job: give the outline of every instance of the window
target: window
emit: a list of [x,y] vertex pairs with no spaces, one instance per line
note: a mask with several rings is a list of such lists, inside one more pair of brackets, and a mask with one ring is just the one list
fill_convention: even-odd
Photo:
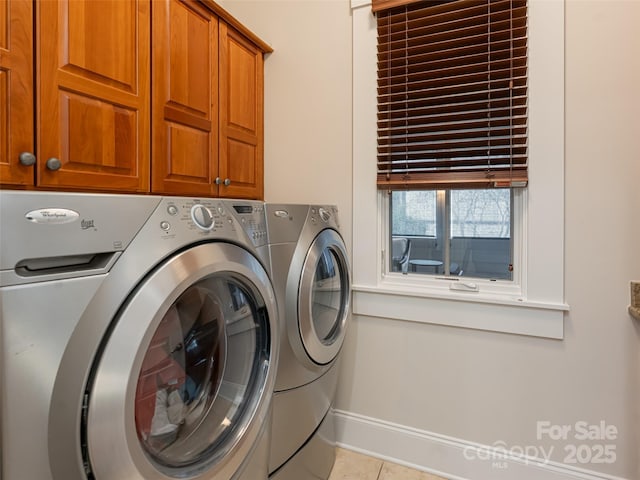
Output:
[[[511,234],[513,220],[512,194],[510,189],[473,189],[469,190],[440,190],[392,191],[390,201],[390,231],[392,240],[391,271],[486,278],[492,280],[512,280],[513,264],[513,245]],[[397,260],[399,253],[392,250],[400,244],[392,239],[405,238],[411,247],[405,260],[410,268],[403,268]]]
[[[378,169],[375,161],[380,149],[377,136],[378,105],[372,101],[380,92],[377,82],[378,33],[369,0],[352,0],[354,46],[353,95],[354,134],[353,139],[353,183],[354,187],[352,228],[353,240],[353,313],[362,317],[436,324],[554,338],[563,338],[564,313],[568,308],[564,301],[564,66],[564,1],[527,0],[527,82],[528,112],[527,153],[531,161],[527,164],[528,188],[513,188],[511,240],[513,244],[514,269],[512,281],[479,280],[450,276],[445,281],[438,275],[389,273],[388,253],[391,246],[389,188],[379,188],[375,180]],[[472,292],[450,288],[462,283],[477,283],[480,289]],[[400,186],[394,190],[427,190]],[[428,190],[453,188],[444,184]]]
[[[511,280],[514,265],[511,232],[513,223],[512,188],[527,185],[527,0],[405,1],[390,7],[383,0],[373,1],[373,10],[377,12],[378,56],[378,128],[377,186],[391,192],[389,211],[391,240],[405,237],[411,246],[408,257],[409,268],[399,268],[405,273],[469,276],[494,280]],[[391,271],[399,270],[398,255],[391,247],[390,263]]]

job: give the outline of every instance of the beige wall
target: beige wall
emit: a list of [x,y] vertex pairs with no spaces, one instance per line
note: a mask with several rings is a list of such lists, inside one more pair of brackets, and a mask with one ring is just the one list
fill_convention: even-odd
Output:
[[[629,280],[640,279],[640,47],[637,26],[640,21],[640,1],[567,0],[566,9],[566,159],[565,293],[571,311],[565,316],[565,339],[560,341],[371,318],[355,317],[344,353],[343,373],[336,404],[340,409],[423,430],[486,444],[503,441],[510,445],[542,444],[536,437],[537,420],[563,424],[607,422],[618,427],[617,460],[613,465],[583,465],[587,468],[630,479],[640,478],[640,324],[628,316]],[[349,4],[343,0],[306,1],[230,0],[223,5],[274,46],[275,52],[266,60],[266,199],[272,201],[339,203],[350,236],[351,206],[351,29]],[[604,168],[618,168],[618,174],[607,180]],[[562,461],[562,443],[553,460]]]
[[329,203],[338,205],[343,232],[350,248],[351,242],[352,179],[351,174],[351,30],[350,3],[345,0],[288,0],[284,1],[264,0],[230,0],[219,3],[270,45],[275,51],[265,59],[265,200],[272,202],[303,203]]

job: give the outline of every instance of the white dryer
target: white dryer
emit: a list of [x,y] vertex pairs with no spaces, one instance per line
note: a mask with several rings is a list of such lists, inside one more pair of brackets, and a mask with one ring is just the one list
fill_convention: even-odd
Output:
[[259,202],[171,197],[19,192],[1,191],[0,200],[1,235],[0,270],[1,319],[0,334],[1,479],[6,480],[165,480],[178,479],[255,480],[267,478],[269,433],[279,335],[275,295],[267,271],[269,260],[263,204]]
[[274,480],[328,479],[335,457],[335,443],[332,419],[330,412],[337,384],[339,354],[343,343],[350,315],[350,267],[344,241],[340,234],[337,208],[333,206],[266,204],[267,222],[271,262],[272,278],[281,317],[281,345],[275,389],[271,449],[269,465],[270,478]]

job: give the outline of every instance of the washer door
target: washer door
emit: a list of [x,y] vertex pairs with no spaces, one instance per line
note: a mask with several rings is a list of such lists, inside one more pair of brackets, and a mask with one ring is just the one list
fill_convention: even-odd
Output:
[[344,340],[347,320],[349,316],[350,294],[350,276],[346,250],[343,240],[335,230],[325,229],[312,242],[304,262],[299,286],[298,305],[298,325],[300,337],[307,354],[315,363],[323,365],[332,361],[337,355]]
[[88,406],[83,425],[86,443],[83,454],[93,476],[101,480],[191,478],[231,479],[250,452],[267,418],[274,377],[275,345],[272,341],[275,315],[274,295],[266,273],[258,261],[245,250],[230,244],[212,243],[198,246],[181,253],[160,266],[141,283],[115,320],[113,329],[105,344],[88,389]]

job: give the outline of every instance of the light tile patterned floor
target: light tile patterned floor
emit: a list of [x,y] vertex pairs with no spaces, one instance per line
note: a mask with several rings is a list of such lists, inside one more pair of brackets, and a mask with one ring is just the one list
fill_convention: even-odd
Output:
[[445,480],[447,479],[392,463],[384,461],[348,450],[337,448],[336,460],[332,471],[329,480]]

